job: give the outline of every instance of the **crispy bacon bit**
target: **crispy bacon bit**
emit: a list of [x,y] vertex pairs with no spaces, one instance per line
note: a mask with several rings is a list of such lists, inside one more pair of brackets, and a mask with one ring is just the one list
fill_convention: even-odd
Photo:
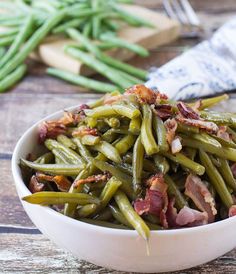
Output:
[[46,138],[55,138],[59,135],[61,134],[65,134],[66,132],[66,126],[61,123],[57,121],[47,121],[49,122],[44,122],[40,125],[38,129],[39,143],[43,143],[44,142]]
[[229,210],[229,215],[228,213],[229,217],[231,217],[236,216],[236,205],[232,205],[234,206],[231,206]]
[[204,183],[203,183],[199,177],[191,174],[187,177],[185,185],[185,194],[192,199],[194,203],[199,210],[207,212],[208,216],[208,220],[210,224],[211,223],[214,222],[217,211],[215,205],[215,201],[211,194]]
[[58,189],[64,192],[68,192],[70,188],[71,184],[71,183],[65,176],[61,175],[54,176],[43,174],[45,173],[38,172],[37,171],[36,176],[39,181],[42,180],[46,181],[53,182],[57,185]]
[[34,175],[33,175],[30,180],[29,185],[29,190],[33,193],[40,192],[44,190],[45,189],[45,185],[43,183],[39,182],[36,176]]
[[172,142],[171,145],[171,150],[173,154],[175,154],[181,151],[182,149],[181,138],[178,136],[176,136]]
[[198,113],[195,112],[192,108],[188,106],[184,103],[183,102],[179,102],[178,104],[177,102],[177,106],[180,112],[183,116],[183,117],[191,119],[199,119],[199,117]]
[[208,223],[208,214],[205,212],[201,212],[193,209],[186,206],[184,206],[180,211],[177,216],[176,221],[177,225],[182,226],[186,226],[190,227],[204,225]]
[[110,104],[109,105],[119,101],[125,97],[122,95],[110,96],[112,95],[108,94],[106,95],[105,95],[103,103],[106,105],[106,104]]
[[219,126],[219,129],[217,133],[217,136],[227,141],[232,141],[230,134],[227,132],[227,127],[225,126]]
[[236,163],[235,163],[231,166],[231,170],[235,178],[236,178]]
[[157,93],[154,91],[148,88],[144,85],[140,84],[141,85],[135,85],[125,91],[124,95],[134,94],[136,95],[138,100],[141,104],[145,103],[150,104],[155,104],[157,97]]
[[169,144],[171,145],[171,144],[175,137],[175,133],[177,129],[177,123],[175,119],[168,119],[164,124],[167,131],[166,137]]
[[63,117],[58,120],[57,122],[62,124],[66,126],[72,124],[74,124],[74,118],[72,113],[67,111],[65,111],[64,110]]
[[80,186],[81,184],[92,183],[105,182],[110,178],[110,174],[106,173],[107,174],[103,174],[93,175],[88,177],[84,179],[81,179],[77,180],[73,183],[73,187],[76,188]]
[[176,222],[177,214],[178,216],[177,210],[174,206],[175,202],[175,198],[173,196],[169,201],[167,210],[166,214],[167,226],[166,228],[170,227],[171,228],[179,227],[178,226]]
[[197,120],[184,118],[180,116],[177,116],[176,119],[179,122],[188,125],[200,128],[201,129],[203,129],[211,133],[217,133],[218,129],[218,127],[215,123],[201,120]]
[[98,130],[95,128],[91,128],[84,126],[82,126],[77,129],[73,131],[72,135],[75,137],[81,137],[87,135],[91,135],[96,136],[100,135],[98,134]]
[[158,106],[157,104],[153,110],[157,116],[158,116],[162,119],[165,120],[171,117],[172,115],[172,106],[167,104],[158,104]]
[[167,188],[168,188],[164,181],[163,174],[160,173],[152,176],[146,181],[146,185],[150,187],[150,188],[146,190],[146,194],[145,199],[137,199],[134,203],[134,207],[136,212],[140,215],[144,214],[145,213],[150,213],[155,215],[159,217],[164,216],[166,212],[168,204]]

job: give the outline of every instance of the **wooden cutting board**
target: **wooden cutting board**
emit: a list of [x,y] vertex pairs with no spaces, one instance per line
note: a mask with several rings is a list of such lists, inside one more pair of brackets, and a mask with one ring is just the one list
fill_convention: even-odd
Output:
[[[143,27],[137,28],[125,25],[118,33],[119,37],[131,42],[139,44],[150,50],[155,48],[161,45],[166,44],[176,39],[180,33],[180,26],[178,22],[170,19],[164,15],[140,6],[132,5],[122,5],[123,8],[133,14],[147,20],[155,26],[155,28],[151,28]],[[66,70],[74,73],[78,73],[84,75],[90,75],[95,71],[93,71],[73,58],[72,58],[63,52],[63,47],[68,44],[73,44],[76,42],[58,37],[52,37],[40,45],[37,54],[39,59],[49,66]],[[124,49],[115,49],[108,51],[108,54],[120,60],[127,60],[133,57],[136,54]]]

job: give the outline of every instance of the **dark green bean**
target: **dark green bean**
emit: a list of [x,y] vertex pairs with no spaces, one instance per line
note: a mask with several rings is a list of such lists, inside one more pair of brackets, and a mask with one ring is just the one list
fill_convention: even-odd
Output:
[[166,129],[162,120],[157,115],[153,115],[153,124],[154,130],[156,134],[158,144],[160,151],[168,151],[169,148],[166,136]]
[[218,158],[220,165],[218,168],[222,176],[225,181],[226,184],[235,191],[236,191],[236,181],[232,173],[231,169],[227,160],[226,159]]

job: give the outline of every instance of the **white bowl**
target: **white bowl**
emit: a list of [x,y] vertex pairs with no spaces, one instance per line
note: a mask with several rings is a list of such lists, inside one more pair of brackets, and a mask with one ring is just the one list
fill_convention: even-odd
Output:
[[[215,223],[199,227],[178,229],[162,231],[152,231],[147,248],[146,242],[137,235],[136,231],[113,229],[97,226],[81,222],[65,216],[49,208],[22,202],[24,208],[30,218],[39,230],[56,244],[61,247],[66,249],[79,258],[86,260],[97,265],[122,271],[144,272],[148,273],[172,271],[180,270],[196,266],[210,261],[222,255],[236,247],[236,217],[229,218]],[[37,126],[44,120],[56,119],[62,115],[62,110],[49,116],[37,123],[25,132],[17,144],[12,157],[12,170],[14,179],[18,194],[20,198],[30,194],[22,179],[20,168],[18,166],[20,158],[25,158],[28,153],[37,150]]]

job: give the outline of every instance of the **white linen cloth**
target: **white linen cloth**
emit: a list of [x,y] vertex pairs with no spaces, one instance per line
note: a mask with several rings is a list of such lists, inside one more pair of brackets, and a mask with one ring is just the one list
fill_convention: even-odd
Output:
[[149,88],[156,88],[160,91],[166,94],[171,98],[176,99],[186,99],[194,97],[199,97],[216,94],[225,90],[236,89],[236,17],[225,24],[216,32],[211,39],[201,43],[159,68],[150,68],[149,79],[146,84]]

